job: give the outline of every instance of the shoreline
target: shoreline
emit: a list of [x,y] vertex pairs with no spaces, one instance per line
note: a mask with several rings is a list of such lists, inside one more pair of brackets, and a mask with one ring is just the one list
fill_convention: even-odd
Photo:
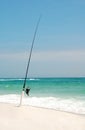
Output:
[[62,110],[58,110],[51,108],[40,107],[36,106],[28,105],[21,105],[24,106],[31,107],[44,109],[55,111],[59,112],[63,112],[75,115],[84,116],[85,118],[85,114],[81,114],[72,112]]
[[74,129],[80,130],[84,130],[85,128],[85,116],[80,115],[66,112],[53,110],[54,109],[39,108],[41,107],[28,106],[22,105],[21,107],[17,106],[15,105],[17,104],[0,103],[0,129],[7,130],[19,130],[17,129],[24,130],[29,130],[27,129],[34,130],[69,130],[76,130]]
[[29,105],[21,104],[23,105],[19,106],[19,104],[12,103],[8,103],[0,102],[0,105],[3,104],[11,105],[16,107],[30,107],[37,108],[50,110],[59,112],[63,112],[75,115],[84,116],[85,118],[85,114],[83,114],[72,112],[61,110],[54,109],[52,108],[42,107]]

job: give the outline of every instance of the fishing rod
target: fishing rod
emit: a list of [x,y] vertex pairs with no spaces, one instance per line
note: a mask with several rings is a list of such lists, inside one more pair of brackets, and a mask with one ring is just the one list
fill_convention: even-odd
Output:
[[20,107],[22,103],[22,97],[24,96],[24,92],[26,92],[27,96],[29,94],[30,88],[27,88],[25,91],[26,82],[29,68],[31,58],[34,44],[37,32],[39,24],[41,19],[41,14],[40,16],[37,23],[33,37],[32,43],[29,56],[27,64],[26,72],[23,86],[21,97],[20,102]]

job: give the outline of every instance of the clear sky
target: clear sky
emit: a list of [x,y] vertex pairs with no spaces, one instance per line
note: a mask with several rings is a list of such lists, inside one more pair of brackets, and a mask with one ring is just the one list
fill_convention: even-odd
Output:
[[85,76],[85,0],[0,0],[0,77],[24,77],[30,48],[36,24],[40,14],[42,14],[42,18],[40,23],[35,42],[33,50],[33,54],[31,60],[29,72],[28,77],[62,77],[74,77]]

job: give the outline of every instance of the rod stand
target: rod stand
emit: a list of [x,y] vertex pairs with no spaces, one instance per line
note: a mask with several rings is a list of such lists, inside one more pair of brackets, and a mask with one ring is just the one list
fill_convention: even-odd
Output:
[[21,95],[19,107],[20,106],[22,105],[22,99],[24,95],[24,90],[23,90]]

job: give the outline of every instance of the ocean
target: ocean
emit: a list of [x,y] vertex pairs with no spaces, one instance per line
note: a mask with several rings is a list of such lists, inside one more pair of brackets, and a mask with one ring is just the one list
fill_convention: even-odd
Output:
[[[25,86],[30,88],[30,92],[28,97],[26,94],[24,95],[22,104],[24,105],[28,105],[40,107],[57,110],[63,111],[70,112],[78,114],[82,114],[85,115],[85,78],[28,78]],[[24,79],[20,79],[18,78],[14,79],[10,78],[1,78],[0,81],[0,102],[3,103],[10,103],[14,104],[19,105],[21,95]]]

